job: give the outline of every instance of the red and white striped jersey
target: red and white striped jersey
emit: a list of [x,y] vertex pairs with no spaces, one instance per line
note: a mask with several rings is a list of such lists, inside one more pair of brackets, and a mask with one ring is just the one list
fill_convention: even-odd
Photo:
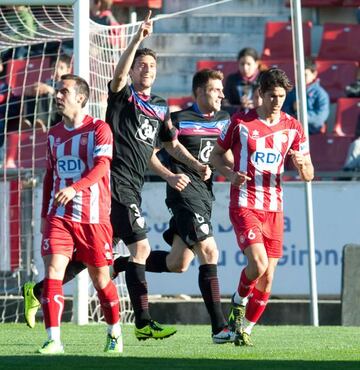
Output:
[[283,210],[283,193],[281,185],[281,175],[284,170],[284,162],[289,149],[300,151],[305,155],[309,154],[309,146],[302,127],[298,121],[282,111],[278,122],[270,124],[260,119],[255,109],[245,113],[238,113],[233,116],[230,125],[224,128],[217,142],[225,150],[231,149],[234,156],[234,171],[245,172],[251,179],[240,187],[231,186],[230,199],[230,207],[243,207],[260,210],[278,212]]
[[[51,194],[47,210],[47,216],[52,216],[59,217],[76,222],[96,224],[99,223],[110,223],[109,219],[111,203],[110,174],[110,167],[104,176],[90,186],[84,188],[76,193],[75,197],[64,207],[60,207],[54,204],[54,196],[59,190],[72,185],[81,179],[88,175],[89,171],[93,168],[97,159],[101,157],[105,157],[110,161],[112,157],[113,145],[113,139],[111,130],[109,125],[103,121],[93,118],[89,116],[85,116],[83,123],[80,127],[73,129],[67,128],[62,121],[49,130],[48,139],[48,151],[47,156],[48,168],[53,174],[53,181],[43,185],[51,187]],[[43,208],[47,206],[46,203]]]

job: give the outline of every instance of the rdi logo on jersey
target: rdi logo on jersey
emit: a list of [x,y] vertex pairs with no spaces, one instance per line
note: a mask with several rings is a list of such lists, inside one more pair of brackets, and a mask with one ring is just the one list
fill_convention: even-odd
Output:
[[57,170],[58,174],[61,179],[75,178],[80,176],[83,172],[85,169],[85,165],[81,159],[77,157],[68,155],[69,156],[64,156],[58,159],[57,162]]
[[264,149],[261,151],[256,151],[252,154],[251,159],[251,161],[255,167],[260,166],[262,170],[277,170],[277,168],[282,159],[281,153],[272,149]]

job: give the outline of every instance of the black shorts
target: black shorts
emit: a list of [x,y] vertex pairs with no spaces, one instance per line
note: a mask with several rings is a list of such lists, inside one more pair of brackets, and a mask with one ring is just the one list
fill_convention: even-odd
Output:
[[197,243],[206,239],[209,237],[213,236],[213,230],[211,221],[212,202],[196,201],[189,199],[173,200],[167,199],[166,201],[169,211],[172,215],[172,217],[169,223],[169,229],[163,233],[164,240],[171,245],[175,234],[179,235],[186,245],[191,248]]
[[113,229],[113,236],[115,240],[120,239],[127,245],[146,239],[148,228],[144,218],[141,214],[141,197],[135,192],[127,191],[122,192],[120,201],[112,198],[110,219]]

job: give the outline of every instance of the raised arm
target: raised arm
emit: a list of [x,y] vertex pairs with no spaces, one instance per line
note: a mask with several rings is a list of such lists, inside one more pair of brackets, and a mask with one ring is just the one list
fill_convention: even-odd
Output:
[[152,22],[150,19],[151,15],[151,11],[149,11],[143,22],[140,26],[137,32],[126,49],[121,56],[119,61],[116,67],[113,78],[110,84],[111,91],[115,93],[120,91],[126,85],[129,72],[134,59],[135,53],[138,48],[140,44],[143,40],[151,35],[152,31]]

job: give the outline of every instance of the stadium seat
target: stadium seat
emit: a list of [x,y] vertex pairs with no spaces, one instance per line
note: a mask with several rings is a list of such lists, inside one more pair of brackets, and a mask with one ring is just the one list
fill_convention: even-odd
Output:
[[[7,136],[6,167],[11,168],[32,168],[33,166],[36,168],[46,168],[46,153],[47,133],[45,133],[39,129],[34,131],[32,129],[20,132],[9,132]],[[35,133],[35,139],[33,138]]]
[[342,170],[346,157],[349,146],[353,138],[348,136],[342,136],[316,135],[310,135],[310,151],[313,164],[315,169],[315,173],[318,171],[338,171]]
[[233,60],[229,61],[209,60],[199,60],[198,62],[197,60],[196,70],[198,71],[204,69],[213,69],[222,71],[224,75],[224,81],[228,75],[234,73],[238,71],[238,62]]
[[162,7],[162,0],[113,0],[114,5],[120,5],[126,7],[143,7],[155,9],[161,9]]
[[260,61],[262,62],[260,63],[268,68],[275,67],[284,70],[291,82],[294,83],[295,81],[294,63],[292,59],[290,60],[268,60]]
[[[265,37],[263,53],[262,58],[263,61],[268,60],[289,60],[293,59],[292,36],[291,24],[288,22],[267,22],[265,28]],[[303,30],[304,50],[305,56],[311,56],[311,33],[312,23],[309,21],[303,23]]]
[[345,96],[345,87],[350,84],[356,81],[358,67],[358,63],[353,61],[333,61],[317,60],[316,63],[319,77],[322,85],[325,90],[329,93],[331,102],[335,102],[339,98]]
[[343,60],[360,61],[360,50],[359,46],[360,34],[360,24],[348,24],[326,23],[325,22],[322,36],[320,49],[318,57],[319,60]]
[[341,6],[346,7],[359,7],[360,5],[360,1],[358,0],[342,0],[342,2]]
[[336,115],[336,119],[334,127],[334,133],[340,136],[350,136],[354,137],[355,135],[356,127],[360,118],[360,98],[340,98],[337,103]]
[[[322,7],[327,7],[342,6],[343,0],[302,0],[301,3],[301,7],[315,7],[313,8]],[[290,5],[290,0],[286,0],[286,6],[289,7]]]
[[36,82],[40,81],[44,82],[51,77],[52,69],[50,66],[51,64],[50,57],[43,58],[41,57],[33,57],[28,59],[15,59],[10,61],[7,65],[7,77],[6,75],[8,85],[12,88],[13,95],[17,96],[21,96],[25,87],[30,86]]
[[173,107],[177,107],[181,109],[185,109],[193,104],[193,97],[191,96],[186,96],[182,97],[169,97],[167,100],[167,102],[170,108]]

